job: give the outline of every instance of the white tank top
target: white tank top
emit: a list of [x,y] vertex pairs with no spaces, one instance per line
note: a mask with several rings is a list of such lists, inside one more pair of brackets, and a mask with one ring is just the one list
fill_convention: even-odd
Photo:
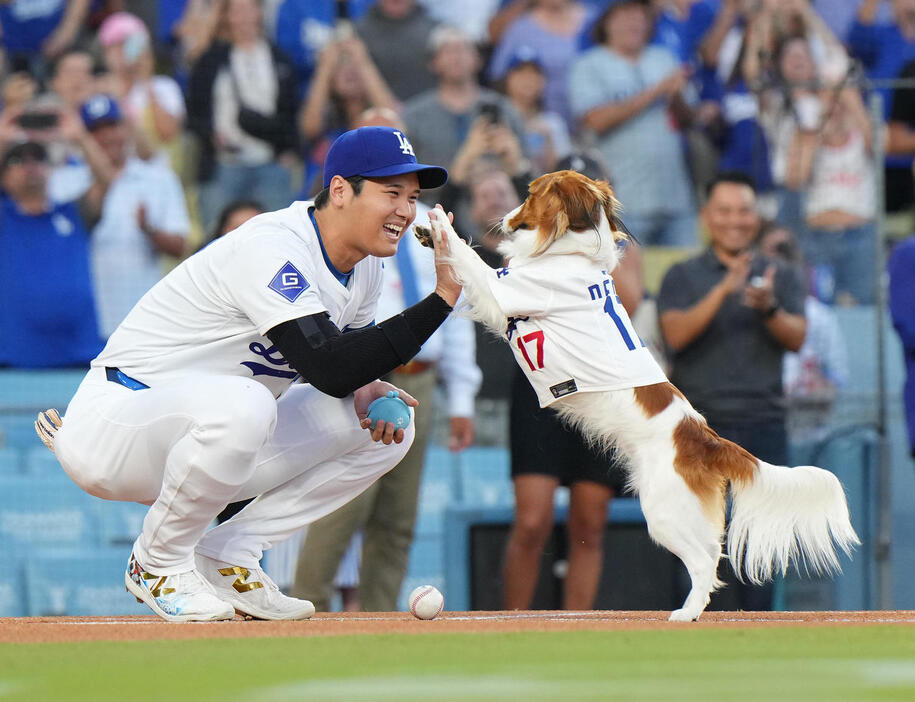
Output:
[[865,219],[873,219],[876,210],[873,166],[862,135],[855,130],[845,144],[837,147],[821,145],[817,152],[812,169],[812,179],[807,192],[806,207],[806,217],[809,218],[829,210],[838,210]]

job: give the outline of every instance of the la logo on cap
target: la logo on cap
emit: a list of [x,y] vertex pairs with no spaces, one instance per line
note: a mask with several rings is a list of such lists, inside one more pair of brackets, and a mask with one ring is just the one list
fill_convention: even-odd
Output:
[[397,138],[399,142],[401,152],[407,155],[414,156],[415,158],[415,153],[413,148],[411,144],[404,134],[399,131],[395,130],[393,133]]
[[97,118],[103,115],[108,111],[109,99],[103,95],[97,95],[90,99],[86,109],[87,113],[93,118]]

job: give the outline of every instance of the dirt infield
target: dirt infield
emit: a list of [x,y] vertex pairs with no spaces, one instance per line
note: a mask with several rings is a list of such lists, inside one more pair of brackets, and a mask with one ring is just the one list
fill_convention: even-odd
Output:
[[705,612],[698,623],[668,623],[669,612],[651,611],[524,611],[520,612],[446,612],[434,621],[420,621],[405,613],[378,613],[318,614],[313,620],[296,622],[245,621],[240,618],[227,622],[174,624],[165,622],[154,616],[118,617],[60,617],[0,618],[0,643],[161,640],[172,639],[333,636],[355,634],[409,633],[413,634],[593,630],[670,629],[688,627],[719,628],[723,627],[893,624],[915,625],[915,611],[815,612]]

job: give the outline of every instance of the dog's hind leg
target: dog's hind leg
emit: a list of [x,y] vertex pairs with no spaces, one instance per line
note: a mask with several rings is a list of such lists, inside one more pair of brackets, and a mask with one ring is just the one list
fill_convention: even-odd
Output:
[[670,617],[670,621],[686,621],[697,620],[709,603],[711,594],[720,583],[717,578],[717,569],[721,551],[720,533],[717,537],[713,528],[695,496],[684,485],[682,491],[668,492],[663,499],[643,499],[642,505],[650,535],[654,540],[677,556],[685,564],[691,579],[691,589],[681,608],[673,611]]

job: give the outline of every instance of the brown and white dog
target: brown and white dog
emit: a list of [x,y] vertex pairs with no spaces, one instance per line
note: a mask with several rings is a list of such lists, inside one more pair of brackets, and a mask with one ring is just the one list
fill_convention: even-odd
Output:
[[[709,602],[711,592],[722,585],[716,576],[725,532],[726,497],[729,485],[732,498],[731,522],[727,532],[727,552],[736,574],[756,584],[785,572],[790,562],[809,571],[826,574],[841,569],[834,543],[847,554],[859,541],[851,525],[843,487],[832,473],[810,465],[792,468],[767,464],[731,441],[720,438],[672,383],[664,382],[612,390],[579,391],[561,395],[551,406],[595,444],[620,451],[626,459],[630,484],[638,493],[650,536],[681,559],[690,573],[692,587],[682,607],[671,614],[670,620],[697,620]],[[619,206],[608,183],[591,180],[572,170],[542,176],[531,183],[529,198],[501,220],[506,237],[499,249],[510,261],[509,270],[542,257],[588,256],[609,274],[619,262],[619,242],[629,237],[619,222]],[[448,260],[462,283],[469,308],[468,314],[502,338],[510,333],[508,320],[493,290],[498,277],[457,234],[442,210],[431,211],[433,244],[448,246]],[[544,300],[550,296],[551,279],[542,279]],[[566,259],[561,270],[576,270],[571,258]],[[566,307],[554,314],[574,314]]]

